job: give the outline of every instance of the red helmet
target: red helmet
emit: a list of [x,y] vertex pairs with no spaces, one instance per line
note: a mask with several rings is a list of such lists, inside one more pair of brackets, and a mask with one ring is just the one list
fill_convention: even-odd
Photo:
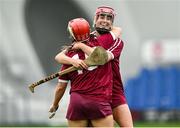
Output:
[[107,13],[113,16],[114,19],[115,15],[114,9],[108,6],[100,6],[102,7],[98,7],[96,10],[96,16],[102,13]]
[[85,19],[81,18],[77,18],[75,19],[74,19],[70,21],[69,21],[68,25],[68,29],[72,37],[77,41],[85,41],[89,39],[90,35],[90,26],[89,24]]

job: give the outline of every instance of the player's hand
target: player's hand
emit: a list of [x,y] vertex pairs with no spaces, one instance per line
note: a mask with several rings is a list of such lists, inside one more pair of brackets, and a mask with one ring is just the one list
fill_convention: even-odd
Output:
[[79,59],[73,59],[75,60],[71,62],[72,65],[77,68],[83,69],[87,69],[88,67],[84,61]]
[[50,116],[49,114],[49,119],[53,118],[54,117],[59,106],[60,105],[56,106],[52,105],[51,106],[49,110]]

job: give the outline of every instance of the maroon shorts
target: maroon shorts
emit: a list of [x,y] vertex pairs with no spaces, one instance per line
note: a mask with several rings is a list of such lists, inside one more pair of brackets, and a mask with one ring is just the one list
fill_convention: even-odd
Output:
[[114,108],[120,105],[128,103],[126,101],[125,93],[124,95],[124,90],[122,86],[118,85],[114,84],[116,85],[113,85],[112,98],[112,106],[111,104],[112,108]]
[[90,120],[95,119],[102,118],[104,117],[112,114],[112,111],[110,103],[106,102],[101,102],[90,99],[78,93],[73,92],[72,94],[71,92],[70,101],[66,117],[69,120],[85,120],[89,119]]

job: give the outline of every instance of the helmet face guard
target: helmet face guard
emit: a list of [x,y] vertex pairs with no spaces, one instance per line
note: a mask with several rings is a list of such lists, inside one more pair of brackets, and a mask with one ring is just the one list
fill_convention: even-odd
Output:
[[73,40],[79,41],[83,41],[81,42],[88,40],[90,36],[90,26],[89,24],[85,19],[81,18],[75,18],[77,19],[72,19],[74,20],[69,21],[68,25],[68,29],[70,33],[70,35],[75,39]]
[[96,26],[96,22],[98,18],[100,15],[104,15],[105,16],[106,14],[107,17],[110,16],[112,17],[112,23],[113,23],[115,15],[116,15],[113,8],[106,6],[100,6],[102,7],[98,7],[95,14],[94,25],[95,30],[100,34],[108,33],[111,29],[111,27],[107,29],[108,28],[101,28]]

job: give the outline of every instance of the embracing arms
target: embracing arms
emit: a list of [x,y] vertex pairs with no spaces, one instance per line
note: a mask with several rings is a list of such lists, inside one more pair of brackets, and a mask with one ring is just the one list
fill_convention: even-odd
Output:
[[[65,50],[60,53],[56,55],[55,59],[58,63],[65,64],[69,64],[74,66],[78,68],[80,67],[81,68],[87,69],[88,67],[83,60],[78,59],[74,59],[67,56],[65,54],[66,51]],[[78,42],[76,42],[72,48],[73,49],[80,49],[88,55],[90,55],[94,49],[94,48],[88,46],[82,43]],[[112,35],[114,39],[116,39],[120,37],[122,33],[122,31],[120,27],[113,27],[111,31],[111,35]],[[113,57],[112,53],[108,53],[108,61],[112,60],[113,58]]]

